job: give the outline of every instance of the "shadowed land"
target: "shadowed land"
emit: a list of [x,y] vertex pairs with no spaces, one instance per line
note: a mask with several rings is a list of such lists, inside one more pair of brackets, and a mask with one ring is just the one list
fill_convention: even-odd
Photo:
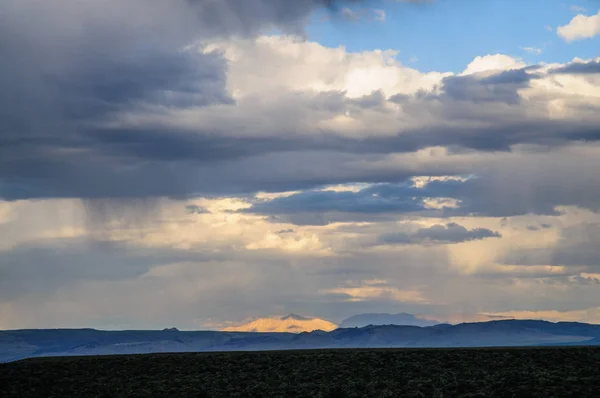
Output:
[[37,358],[0,365],[0,397],[64,397],[79,396],[94,397],[147,396],[210,397],[420,397],[534,397],[600,396],[600,347],[553,347],[547,348],[416,349],[356,349],[164,354]]

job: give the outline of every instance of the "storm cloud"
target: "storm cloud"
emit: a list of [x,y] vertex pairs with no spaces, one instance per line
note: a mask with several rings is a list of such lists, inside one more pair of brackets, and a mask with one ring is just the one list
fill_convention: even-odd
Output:
[[[284,1],[280,0],[224,1],[179,0],[166,4],[160,1],[96,2],[61,1],[50,3],[10,0],[1,5],[0,57],[4,59],[0,79],[3,89],[0,95],[0,196],[8,200],[61,197],[86,198],[186,197],[221,194],[251,194],[258,191],[279,191],[346,182],[382,182],[390,178],[384,170],[354,168],[351,173],[336,169],[334,158],[342,158],[355,163],[369,156],[375,161],[393,153],[409,153],[434,146],[490,152],[511,151],[514,145],[530,144],[554,147],[582,141],[597,141],[600,136],[596,119],[585,117],[552,120],[539,113],[547,98],[523,100],[522,92],[547,75],[593,72],[597,61],[583,62],[547,70],[533,66],[441,77],[437,85],[410,93],[389,95],[378,89],[358,97],[342,90],[325,90],[317,93],[295,90],[279,93],[270,110],[258,108],[273,93],[264,91],[265,100],[240,99],[230,90],[232,68],[247,58],[231,58],[225,49],[210,43],[232,40],[242,46],[235,51],[256,51],[262,44],[247,44],[267,29],[277,28],[285,32],[300,34],[311,12],[320,7],[339,13],[344,3],[321,0]],[[240,164],[250,168],[249,174],[261,174],[263,157],[280,155],[313,161],[331,172],[318,175],[300,167],[293,176],[285,173],[285,165],[270,168],[268,177],[238,179]],[[396,121],[390,133],[372,135],[364,125],[352,134],[318,126],[320,122],[346,114],[370,124],[377,115]],[[432,172],[426,168],[397,172],[405,177]],[[398,65],[400,73],[417,76],[416,72]],[[261,130],[264,123],[254,118],[270,118],[268,129]],[[420,122],[397,123],[407,116]],[[401,113],[390,113],[395,103],[401,108]],[[454,174],[449,168],[440,174]],[[276,119],[285,113],[292,117]]]
[[[338,1],[303,0],[291,2],[275,0],[229,1],[182,0],[166,3],[159,1],[119,1],[85,2],[68,0],[46,3],[32,0],[20,1],[9,0],[0,6],[0,57],[5,60],[1,66],[0,120],[1,196],[10,199],[34,197],[67,197],[156,196],[179,193],[175,187],[152,191],[116,181],[123,169],[136,168],[135,174],[125,177],[130,182],[137,178],[147,159],[169,168],[176,158],[212,161],[261,153],[213,136],[207,131],[194,138],[159,126],[151,130],[113,129],[109,115],[133,108],[151,108],[153,112],[221,104],[233,104],[234,100],[225,89],[227,62],[218,52],[203,52],[190,49],[206,40],[240,35],[249,37],[271,27],[291,32],[300,32],[309,13],[320,6],[335,12]],[[164,180],[174,179],[176,173],[170,171]],[[266,150],[277,146],[276,142],[264,145]],[[86,187],[86,181],[93,181],[96,188]],[[152,165],[141,174],[153,174]]]

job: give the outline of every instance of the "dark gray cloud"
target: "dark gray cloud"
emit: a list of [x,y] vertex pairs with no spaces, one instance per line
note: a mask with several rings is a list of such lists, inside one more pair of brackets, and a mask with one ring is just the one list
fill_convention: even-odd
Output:
[[499,233],[485,228],[477,228],[470,230],[456,223],[450,223],[446,225],[436,225],[426,228],[422,228],[412,233],[403,232],[383,234],[378,237],[378,242],[385,245],[392,244],[425,244],[429,243],[438,244],[448,244],[465,242],[490,238],[498,238],[502,236]]
[[529,225],[525,228],[530,231],[538,231],[542,229],[547,229],[552,228],[552,225],[545,223],[543,223],[539,225]]
[[442,82],[442,88],[443,90],[442,101],[446,95],[450,100],[465,101],[469,101],[477,103],[484,102],[503,102],[509,104],[519,104],[521,99],[518,90],[529,87],[529,82],[533,79],[540,78],[535,74],[529,73],[530,68],[521,68],[501,72],[485,77],[481,77],[476,75],[454,76],[444,78]]
[[591,74],[600,74],[600,61],[596,60],[597,61],[582,62],[578,62],[570,63],[564,66],[556,68],[550,70],[550,73],[555,74],[584,74],[582,75]]
[[[174,131],[116,130],[90,133],[72,140],[19,139],[13,144],[5,142],[0,173],[3,183],[0,195],[8,199],[17,199],[43,197],[119,197],[178,196],[249,193],[259,191],[280,191],[346,182],[372,182],[395,181],[414,175],[445,175],[470,171],[461,166],[448,166],[444,168],[431,166],[388,172],[380,170],[346,170],[335,163],[335,158],[350,161],[374,159],[389,153],[408,152],[431,146],[441,145],[463,147],[486,151],[508,151],[512,145],[523,143],[556,145],[571,140],[594,140],[600,133],[597,126],[578,126],[574,123],[549,122],[481,129],[467,128],[425,129],[405,132],[397,137],[365,139],[361,141],[344,138],[231,138],[187,133]],[[287,170],[286,160],[294,158],[307,165]],[[278,167],[263,165],[266,159],[279,160]],[[240,170],[240,165],[251,166],[255,170]]]
[[[176,0],[171,2],[131,0],[124,4],[119,1],[87,2],[68,0],[45,3],[29,0],[9,0],[0,4],[0,58],[4,60],[0,69],[0,163],[1,198],[14,198],[70,196],[79,197],[115,196],[115,191],[122,191],[124,196],[149,196],[179,193],[166,181],[162,181],[166,186],[155,191],[140,189],[130,175],[124,178],[130,183],[122,184],[118,175],[124,169],[145,169],[147,158],[169,163],[175,159],[190,158],[202,160],[261,153],[240,143],[234,145],[226,140],[205,138],[198,141],[166,129],[123,131],[106,126],[111,113],[126,110],[134,106],[153,107],[155,113],[162,108],[181,108],[233,102],[225,90],[226,62],[220,54],[185,51],[184,47],[197,41],[234,35],[255,35],[263,29],[277,27],[285,31],[299,32],[310,13],[318,7],[338,8],[338,4],[354,1],[310,0],[287,1],[279,0]],[[85,180],[95,181],[96,188],[86,188]]]
[[[355,155],[329,151],[282,151],[275,153],[216,161],[196,162],[192,160],[168,163],[146,160],[143,167],[133,167],[126,162],[106,165],[99,159],[96,168],[90,165],[91,159],[78,165],[64,161],[56,164],[38,163],[39,169],[20,168],[13,171],[37,181],[36,191],[26,184],[3,185],[12,198],[29,197],[43,197],[48,192],[56,196],[78,196],[86,198],[108,197],[121,198],[167,196],[182,198],[193,196],[243,195],[260,190],[272,192],[299,190],[309,190],[301,195],[294,195],[284,200],[265,201],[247,210],[297,224],[324,225],[333,222],[348,220],[365,221],[389,218],[389,214],[412,212],[441,216],[481,215],[499,217],[508,217],[530,213],[557,215],[556,206],[572,205],[597,210],[600,202],[600,179],[593,174],[580,172],[600,167],[599,158],[592,153],[562,154],[558,152],[527,153],[520,156],[492,153],[487,157],[459,153],[439,163],[411,164],[411,157],[393,167],[364,167],[383,158],[378,155],[366,154]],[[432,182],[424,189],[416,189],[405,182],[411,175],[462,175],[476,172],[480,177],[467,182]],[[375,187],[356,193],[319,192],[311,190],[316,186],[345,183],[349,181],[375,183]],[[459,199],[459,209],[446,208],[442,211],[424,211],[422,200],[426,197]],[[66,179],[49,178],[55,174],[70,177]]]
[[349,104],[357,106],[359,110],[360,109],[381,108],[387,100],[385,94],[380,90],[377,90],[368,95],[367,95],[354,99],[348,99],[347,101]]
[[276,232],[276,233],[281,235],[286,234],[294,233],[296,231],[293,229],[282,229],[284,230],[280,230]]
[[209,214],[212,213],[208,210],[204,208],[197,205],[187,205],[186,208],[187,212],[191,214]]

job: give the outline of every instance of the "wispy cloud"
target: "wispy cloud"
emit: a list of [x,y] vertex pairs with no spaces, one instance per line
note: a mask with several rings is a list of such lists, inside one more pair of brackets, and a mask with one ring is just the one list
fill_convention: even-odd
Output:
[[348,21],[356,22],[360,20],[370,20],[382,22],[386,22],[386,14],[385,10],[381,9],[373,9],[369,10],[365,9],[354,9],[346,7],[340,10],[340,13],[343,18]]
[[340,10],[341,14],[344,19],[352,21],[358,21],[362,16],[362,12],[345,7]]
[[570,8],[570,10],[574,12],[581,13],[587,12],[587,10],[585,7],[577,5],[571,5]]
[[382,21],[382,22],[386,20],[386,13],[384,10],[380,9],[376,9],[372,10],[372,11],[374,15],[374,19],[378,21]]
[[519,47],[526,52],[536,55],[541,55],[543,52],[544,51],[540,48],[532,47]]
[[428,228],[422,228],[412,233],[401,232],[384,234],[379,237],[378,243],[385,245],[410,244],[425,244],[429,243],[438,244],[449,244],[465,242],[477,240],[482,240],[488,238],[498,238],[502,237],[499,233],[485,228],[477,228],[470,230],[462,226],[455,223],[450,223],[446,225],[435,225]]

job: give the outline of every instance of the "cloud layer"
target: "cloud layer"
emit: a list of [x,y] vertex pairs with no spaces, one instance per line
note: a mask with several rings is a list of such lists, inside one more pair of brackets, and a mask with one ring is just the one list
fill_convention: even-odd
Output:
[[[289,7],[259,0],[247,14],[245,3],[178,2],[164,11],[157,1],[144,6],[132,1],[130,11],[143,10],[134,25],[117,23],[127,14],[110,1],[101,6],[64,0],[46,10],[27,2],[7,2],[3,25],[5,41],[0,50],[10,62],[3,76],[2,158],[0,195],[8,200],[59,197],[187,197],[196,195],[245,194],[261,191],[284,191],[336,183],[389,181],[392,172],[401,179],[415,175],[432,175],[432,168],[386,170],[380,166],[388,157],[440,146],[455,151],[508,152],[521,145],[555,148],[583,141],[597,141],[598,80],[594,77],[598,60],[578,61],[565,65],[527,66],[519,60],[500,54],[478,57],[460,74],[419,72],[397,62],[393,51],[350,53],[342,48],[328,48],[290,36],[256,36],[263,27],[278,26],[293,32],[319,3],[306,0]],[[36,37],[22,29],[26,21],[40,20]]]
[[[381,19],[386,15],[350,1],[200,0],[105,2],[5,0],[0,9],[0,111],[0,328],[66,326],[220,328],[256,317],[293,312],[337,321],[360,312],[543,314],[556,318],[597,321],[598,237],[600,193],[600,59],[574,59],[570,62],[530,64],[507,54],[480,54],[459,72],[424,72],[400,63],[397,50],[352,51],[328,47],[303,37],[303,28],[318,8],[343,17],[346,9]],[[591,36],[594,17],[578,17],[557,31],[567,41]]]

